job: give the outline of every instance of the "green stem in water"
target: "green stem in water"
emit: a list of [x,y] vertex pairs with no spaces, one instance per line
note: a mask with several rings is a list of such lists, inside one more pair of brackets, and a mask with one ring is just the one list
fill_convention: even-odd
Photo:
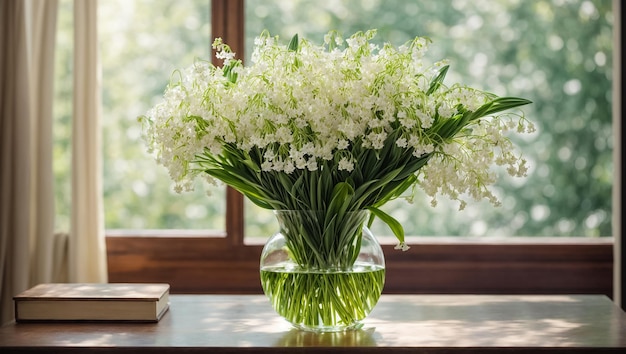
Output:
[[384,268],[372,268],[357,272],[336,272],[332,273],[316,272],[281,272],[261,270],[261,280],[264,291],[271,300],[273,306],[277,313],[296,326],[311,330],[326,330],[338,327],[350,328],[358,325],[360,321],[368,315],[377,302],[383,289],[385,274]]

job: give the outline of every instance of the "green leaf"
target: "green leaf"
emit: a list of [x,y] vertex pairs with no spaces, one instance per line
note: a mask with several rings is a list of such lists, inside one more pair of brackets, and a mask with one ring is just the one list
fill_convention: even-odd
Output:
[[441,86],[449,68],[449,65],[445,65],[447,66],[442,67],[438,74],[431,82],[429,88],[426,93],[426,95],[430,95],[433,93]]
[[532,101],[526,99],[515,97],[499,97],[490,102],[487,103],[480,107],[475,111],[471,113],[469,120],[474,120],[485,116],[492,115],[496,113],[517,107],[532,103]]
[[401,224],[394,218],[388,214],[377,208],[371,206],[367,208],[372,214],[381,219],[391,230],[400,243],[404,243],[405,233],[404,235],[404,230]]
[[203,171],[209,175],[222,181],[246,196],[257,205],[266,209],[275,209],[280,202],[271,199],[264,193],[262,187],[245,180],[238,178],[236,174],[229,173],[227,168],[224,169],[207,169]]
[[379,194],[381,188],[388,184],[395,179],[397,175],[404,169],[400,167],[383,175],[380,179],[369,181],[360,186],[356,191],[355,195],[360,197],[357,202],[359,204],[365,204],[365,200],[370,197],[373,193]]
[[349,183],[341,182],[337,183],[333,189],[330,202],[328,208],[326,224],[329,222],[331,217],[336,214],[343,215],[348,209],[351,204],[354,194],[354,189]]
[[379,207],[385,204],[390,201],[398,198],[410,187],[414,184],[417,179],[417,175],[410,175],[405,178],[402,182],[398,184],[392,189],[388,191],[383,192],[381,196],[375,203],[373,206],[375,207]]
[[299,43],[298,34],[295,34],[290,41],[288,46],[288,50],[291,51],[297,51]]

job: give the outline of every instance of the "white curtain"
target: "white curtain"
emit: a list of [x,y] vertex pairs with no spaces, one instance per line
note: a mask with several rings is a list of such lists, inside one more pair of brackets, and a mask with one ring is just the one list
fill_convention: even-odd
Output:
[[54,231],[54,203],[52,157],[52,125],[53,117],[52,113],[54,69],[54,57],[56,25],[58,0],[40,1],[26,0],[26,27],[29,33],[27,37],[28,43],[29,76],[30,137],[31,154],[30,152],[30,175],[30,220],[37,220],[31,223],[29,232],[31,248],[31,256],[30,283],[51,282],[54,270],[52,264],[52,254]]
[[74,91],[72,151],[72,211],[70,232],[54,234],[54,200],[52,166],[52,111],[55,35],[58,0],[0,0],[0,324],[13,320],[13,296],[29,287],[42,282],[107,282],[107,276],[102,215],[99,108],[99,70],[97,62],[96,0],[75,0]]
[[12,305],[12,297],[15,293],[23,290],[29,285],[30,253],[29,233],[30,229],[31,201],[30,179],[31,173],[30,118],[29,85],[28,76],[29,72],[28,47],[26,16],[26,5],[24,1],[0,0],[0,214],[0,324],[5,323],[13,318]]
[[2,127],[0,135],[2,142],[0,202],[0,243],[0,284],[1,288],[0,319],[2,323],[12,320],[12,296],[35,283],[51,281],[53,272],[51,251],[54,235],[54,202],[52,168],[52,110],[54,61],[50,60],[54,53],[57,9],[57,1],[2,0],[0,18],[2,23],[0,67]]
[[107,282],[107,272],[103,214],[102,187],[100,110],[101,105],[100,92],[100,70],[98,62],[97,19],[97,0],[74,0],[74,68],[73,79],[74,85],[72,147],[72,208],[70,238],[69,276],[71,282]]

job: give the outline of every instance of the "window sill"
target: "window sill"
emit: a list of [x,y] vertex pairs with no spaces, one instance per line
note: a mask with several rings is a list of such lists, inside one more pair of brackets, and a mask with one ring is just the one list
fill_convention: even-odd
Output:
[[[613,238],[607,238],[438,238],[416,238],[408,238],[411,249],[406,252],[394,250],[394,238],[383,241],[387,270],[384,293],[511,294],[601,294],[611,297],[613,277]],[[190,231],[185,234],[164,232],[158,233],[152,232],[112,233],[108,230],[106,239],[108,258],[109,282],[165,282],[171,285],[172,293],[213,293],[256,294],[261,292],[258,269],[263,241],[241,244],[226,237],[209,237]]]

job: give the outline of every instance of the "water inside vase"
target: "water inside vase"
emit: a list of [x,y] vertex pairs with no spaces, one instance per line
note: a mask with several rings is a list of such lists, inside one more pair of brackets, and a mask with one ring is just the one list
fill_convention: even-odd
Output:
[[300,268],[292,263],[285,263],[260,268],[261,282],[264,290],[276,312],[297,328],[310,331],[331,332],[359,328],[360,322],[371,312],[381,295],[385,278],[385,266],[357,262],[348,270],[318,269],[309,270]]

